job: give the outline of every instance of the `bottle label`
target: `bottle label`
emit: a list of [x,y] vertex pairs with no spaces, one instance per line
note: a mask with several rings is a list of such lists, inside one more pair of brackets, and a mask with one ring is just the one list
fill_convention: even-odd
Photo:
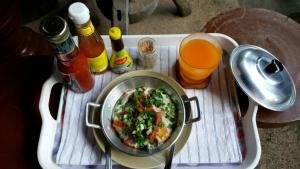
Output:
[[105,70],[108,66],[108,59],[106,50],[102,50],[104,51],[98,56],[93,58],[87,58],[87,59],[91,72],[95,73],[99,73]]
[[85,27],[79,28],[77,30],[78,35],[81,36],[88,36],[92,34],[93,32],[94,34],[94,27],[91,21],[89,21],[89,22]]
[[126,72],[130,70],[133,64],[133,61],[131,57],[125,49],[122,50],[118,52],[113,51],[113,53],[110,61],[110,65],[112,69],[113,72],[118,73],[122,73]]
[[85,56],[80,52],[78,52],[76,56],[72,57],[72,59],[67,61],[65,61],[57,60],[57,63],[58,69],[64,80],[65,84],[67,84],[68,88],[74,91],[74,92],[78,92],[80,93],[85,92],[91,89],[94,85],[94,80],[89,70],[87,60]]
[[56,49],[59,54],[66,54],[70,53],[74,50],[75,46],[75,44],[71,36],[71,34],[69,34],[69,36],[65,41],[61,43],[56,45]]
[[73,74],[66,74],[62,72],[61,73],[63,77],[64,81],[68,87],[70,89],[74,91],[75,92],[82,92],[79,84],[75,77],[75,73]]

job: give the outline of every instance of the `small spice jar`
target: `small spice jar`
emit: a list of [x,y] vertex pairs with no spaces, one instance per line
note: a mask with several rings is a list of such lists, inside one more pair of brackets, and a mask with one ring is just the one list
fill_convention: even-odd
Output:
[[157,45],[156,41],[154,39],[147,37],[140,39],[138,43],[138,48],[139,56],[138,60],[140,65],[144,67],[144,69],[152,69],[156,63],[156,59],[158,58]]

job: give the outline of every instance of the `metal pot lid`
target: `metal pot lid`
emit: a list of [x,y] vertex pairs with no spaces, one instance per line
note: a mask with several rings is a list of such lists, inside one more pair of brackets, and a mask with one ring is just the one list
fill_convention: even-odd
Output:
[[260,105],[268,109],[276,111],[283,111],[288,109],[294,104],[296,96],[296,89],[293,81],[290,75],[287,70],[281,62],[274,56],[266,50],[256,46],[250,45],[241,45],[234,49],[231,55],[230,60],[230,64],[232,72],[237,82],[244,92],[252,99]]

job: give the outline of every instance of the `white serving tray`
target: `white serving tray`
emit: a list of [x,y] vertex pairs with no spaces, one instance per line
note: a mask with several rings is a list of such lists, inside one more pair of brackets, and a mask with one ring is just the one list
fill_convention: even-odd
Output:
[[[54,67],[54,72],[52,76],[44,83],[41,94],[39,105],[39,107],[42,119],[42,125],[38,147],[37,155],[40,164],[43,168],[56,169],[61,168],[55,162],[52,155],[54,142],[58,121],[53,118],[50,113],[48,105],[52,88],[55,84],[61,82],[61,80],[58,75]],[[242,118],[242,122],[246,148],[247,150],[243,160],[241,164],[226,166],[228,165],[219,165],[221,166],[211,165],[200,166],[197,168],[234,168],[238,169],[251,168],[255,168],[259,161],[261,154],[261,149],[259,137],[257,128],[256,123],[257,104],[250,99],[249,100],[249,106],[246,115]],[[137,46],[137,40],[145,36],[154,38],[159,44],[164,46],[173,45],[179,44],[183,38],[187,36],[186,34],[178,34],[174,35],[124,35],[123,38],[124,43],[128,46]],[[229,54],[238,45],[233,39],[223,34],[215,33],[210,34],[215,36],[219,41],[224,50],[226,50]],[[106,47],[110,47],[110,39],[106,36],[102,36],[104,40]],[[58,113],[57,119],[60,119],[61,114]],[[65,89],[63,88],[61,96],[63,95]],[[62,107],[59,107],[59,112],[61,112]],[[61,102],[63,101],[61,98]]]

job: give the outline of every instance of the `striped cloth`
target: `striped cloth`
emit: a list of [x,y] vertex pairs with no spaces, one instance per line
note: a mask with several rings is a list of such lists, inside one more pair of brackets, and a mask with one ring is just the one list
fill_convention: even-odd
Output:
[[[213,74],[210,84],[206,89],[199,90],[191,89],[185,89],[186,94],[190,97],[197,96],[199,100],[202,113],[202,121],[193,124],[192,131],[187,143],[179,154],[173,160],[173,164],[178,167],[185,166],[214,165],[236,165],[242,162],[244,148],[243,143],[243,138],[239,137],[242,131],[241,126],[238,110],[234,108],[229,87],[225,73],[224,65],[221,63],[217,70]],[[76,94],[71,91],[67,91],[64,96],[65,101],[60,123],[58,124],[53,154],[54,159],[56,159],[56,163],[64,168],[102,168],[105,164],[105,160],[100,149],[94,139],[91,130],[86,127],[85,122],[85,104],[90,101],[95,101],[101,90],[105,86],[118,75],[117,75],[108,70],[105,74],[94,76],[96,82],[94,88],[90,91],[84,94]],[[160,46],[158,49],[159,57],[153,71],[159,72],[169,76],[175,78],[175,64],[178,53],[178,46]],[[137,56],[137,47],[131,47],[126,49],[135,60]],[[135,69],[139,70],[143,68],[135,64]],[[116,163],[114,167],[121,168]],[[111,54],[111,50],[108,50],[108,54]]]

